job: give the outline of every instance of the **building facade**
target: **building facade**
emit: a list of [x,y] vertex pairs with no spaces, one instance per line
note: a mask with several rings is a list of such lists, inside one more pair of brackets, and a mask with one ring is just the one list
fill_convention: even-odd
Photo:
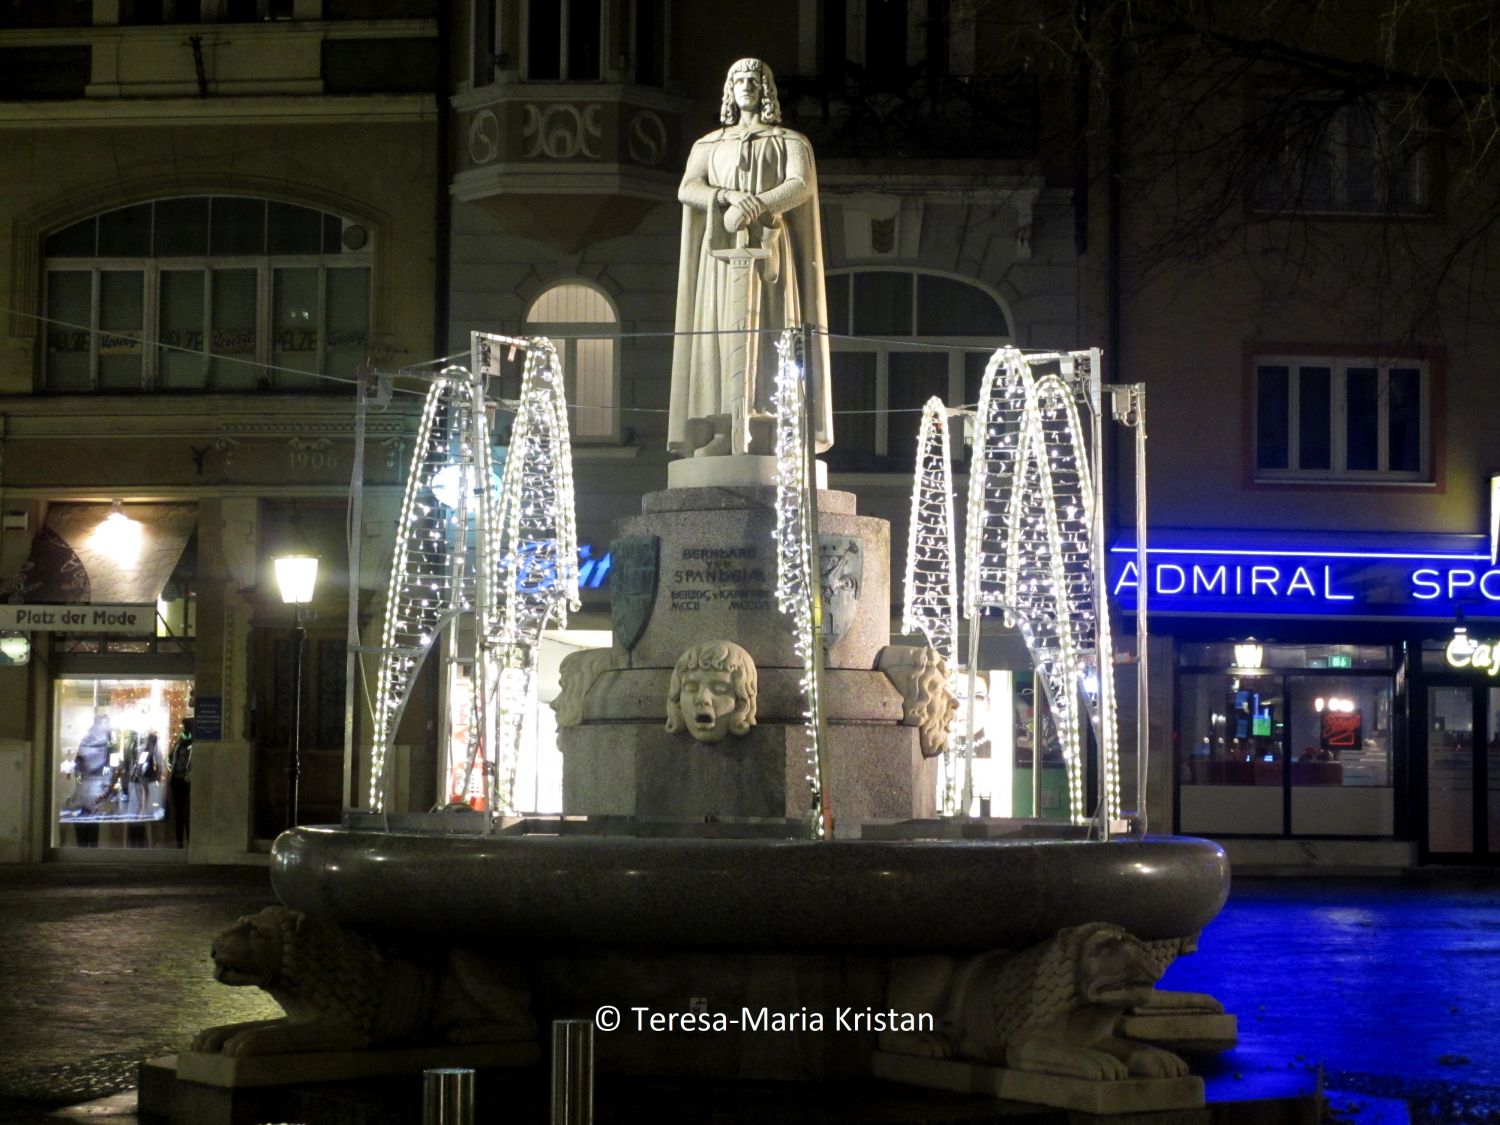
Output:
[[1396,12],[1346,4],[1275,17],[1243,4],[1204,14],[1167,2],[1155,8],[1187,17],[1181,31],[1149,44],[1119,22],[1101,30],[1094,118],[1085,330],[1107,346],[1115,379],[1146,384],[1149,407],[1150,573],[1142,581],[1124,533],[1111,580],[1128,605],[1143,585],[1153,608],[1155,793],[1176,831],[1228,840],[1232,856],[1277,862],[1295,854],[1353,866],[1492,862],[1500,852],[1500,712],[1488,666],[1465,641],[1450,650],[1457,626],[1480,644],[1492,639],[1500,574],[1493,566],[1491,476],[1500,465],[1493,429],[1496,278],[1488,155],[1473,147],[1473,89],[1462,72],[1484,58],[1437,5]]
[[[6,60],[0,119],[5,331],[0,340],[0,583],[12,663],[0,669],[0,859],[27,861],[135,846],[135,854],[234,862],[256,854],[289,820],[286,774],[291,745],[301,743],[300,819],[335,820],[343,801],[349,512],[358,372],[432,355],[440,268],[439,19],[435,5],[252,0],[90,0],[56,5],[8,5],[0,14],[0,53]],[[365,561],[386,542],[419,399],[399,393],[368,413]],[[278,599],[270,560],[294,547],[321,555],[322,573],[307,641],[301,708],[296,708],[291,610]],[[185,720],[196,732],[186,783],[169,775]]]

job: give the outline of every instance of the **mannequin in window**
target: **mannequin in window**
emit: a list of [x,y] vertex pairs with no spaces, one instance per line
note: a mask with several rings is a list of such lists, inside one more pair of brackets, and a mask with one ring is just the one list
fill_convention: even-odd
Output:
[[106,712],[98,711],[95,716],[93,724],[80,740],[75,760],[76,794],[80,809],[80,822],[75,824],[77,843],[83,847],[98,847],[99,825],[94,820],[102,811],[101,807],[108,789],[107,771],[111,753],[111,733],[109,717]]
[[[771,69],[758,59],[742,59],[731,66],[724,84],[720,128],[695,142],[678,195],[684,205],[667,447],[682,456],[774,453],[773,394],[777,367],[775,331],[808,323],[826,329],[827,321],[817,183],[811,147],[803,135],[780,125],[781,109]],[[828,348],[826,335],[818,334],[811,341],[809,360],[816,448],[821,452],[832,444],[832,406],[827,392]],[[746,259],[757,278],[747,280]]]
[[160,810],[152,799],[152,793],[161,775],[162,767],[158,733],[151,731],[139,745],[128,773],[132,822],[127,828],[127,846],[146,847],[146,819],[157,819],[153,814]]
[[176,844],[179,848],[187,846],[190,829],[191,758],[193,745],[193,718],[186,717],[181,720],[181,730],[168,755],[167,768]]

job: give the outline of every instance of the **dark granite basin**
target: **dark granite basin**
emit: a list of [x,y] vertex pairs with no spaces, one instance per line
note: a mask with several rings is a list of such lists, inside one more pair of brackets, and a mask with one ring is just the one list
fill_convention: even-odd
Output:
[[651,948],[913,951],[979,950],[1032,944],[1072,924],[1112,922],[1147,940],[1195,935],[1219,912],[1229,892],[1229,866],[1221,847],[1209,841],[1185,837],[1119,838],[1106,843],[1076,840],[812,841],[749,839],[665,839],[592,836],[444,837],[335,828],[298,828],[280,836],[272,853],[272,882],[278,896],[290,907],[358,928],[483,940],[490,945],[558,949],[595,946]]

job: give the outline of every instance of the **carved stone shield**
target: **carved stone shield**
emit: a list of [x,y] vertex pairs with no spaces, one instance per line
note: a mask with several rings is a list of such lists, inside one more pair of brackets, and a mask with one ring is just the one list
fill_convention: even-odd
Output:
[[615,643],[628,651],[638,642],[650,617],[657,590],[659,567],[659,538],[655,536],[633,536],[611,541],[609,549],[612,557],[611,576],[611,604],[612,632]]
[[853,621],[863,582],[863,541],[856,537],[836,535],[820,535],[820,567],[823,613],[823,632],[826,646],[833,646],[846,634]]

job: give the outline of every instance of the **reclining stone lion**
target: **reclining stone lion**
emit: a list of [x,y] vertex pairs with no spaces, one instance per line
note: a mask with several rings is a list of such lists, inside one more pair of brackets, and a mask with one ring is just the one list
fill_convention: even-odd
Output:
[[508,1042],[533,1038],[537,1028],[527,1009],[529,996],[514,973],[468,950],[452,950],[437,966],[394,955],[373,941],[342,927],[278,905],[241,918],[213,941],[214,978],[231,986],[259,986],[285,1010],[285,1018],[212,1027],[199,1032],[189,1049],[235,1056],[354,1049],[392,1044]]
[[941,1058],[958,1057],[1024,1070],[1095,1080],[1112,1080],[1130,1077],[1178,1077],[1188,1074],[1187,1064],[1174,1053],[1118,1036],[1114,1030],[1123,1012],[1156,1002],[1155,984],[1170,959],[1120,928],[1098,922],[1061,931],[1054,939],[1024,950],[989,953],[969,958],[918,957],[896,963],[889,996],[894,1010],[934,1013],[935,1032],[882,1032],[881,1047],[887,1051]]

